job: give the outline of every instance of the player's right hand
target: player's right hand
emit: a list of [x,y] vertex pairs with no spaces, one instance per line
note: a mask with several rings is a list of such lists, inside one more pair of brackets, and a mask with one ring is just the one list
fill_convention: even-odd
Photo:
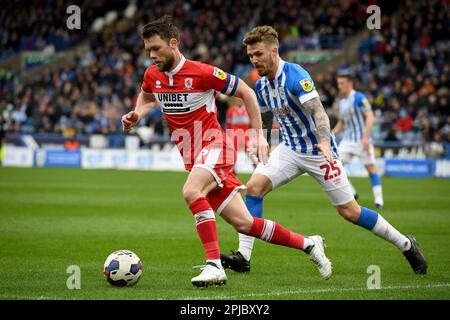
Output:
[[269,157],[270,151],[270,147],[264,136],[261,134],[256,134],[256,137],[253,136],[250,140],[248,149],[247,150],[249,154],[250,158],[254,164],[258,164],[256,163],[261,162],[264,164],[267,164]]
[[270,147],[265,137],[261,134],[258,138],[258,158],[264,165],[268,163],[269,156],[270,152]]
[[122,122],[123,131],[127,133],[130,132],[131,128],[139,121],[139,117],[137,113],[135,111],[131,111],[125,115],[123,115],[121,120]]
[[334,162],[333,161],[333,156],[331,152],[331,147],[329,142],[322,142],[320,143],[315,145],[315,146],[324,156],[326,160],[330,163]]

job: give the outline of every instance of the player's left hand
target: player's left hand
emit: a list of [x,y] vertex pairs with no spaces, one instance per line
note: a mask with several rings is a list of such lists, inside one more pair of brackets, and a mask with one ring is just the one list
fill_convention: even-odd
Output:
[[362,145],[364,150],[368,150],[370,146],[369,139],[365,137],[363,137],[361,141]]
[[331,153],[331,147],[329,142],[320,142],[320,143],[315,145],[315,146],[324,156],[329,163],[332,163],[333,161],[333,157]]

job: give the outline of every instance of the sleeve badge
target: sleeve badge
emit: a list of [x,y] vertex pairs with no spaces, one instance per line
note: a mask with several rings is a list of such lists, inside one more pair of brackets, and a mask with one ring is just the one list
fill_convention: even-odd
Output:
[[225,80],[227,76],[227,74],[222,70],[220,68],[214,67],[213,75],[219,79],[221,80]]
[[370,108],[370,104],[367,98],[365,98],[365,100],[364,98],[362,102],[363,104],[366,108]]
[[312,83],[307,79],[302,79],[304,80],[300,80],[299,83],[304,91],[306,92],[310,92],[313,88]]

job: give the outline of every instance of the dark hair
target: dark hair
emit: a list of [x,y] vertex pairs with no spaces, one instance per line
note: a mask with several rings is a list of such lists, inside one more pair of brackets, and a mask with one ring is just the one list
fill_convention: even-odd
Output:
[[151,37],[155,35],[159,35],[162,39],[168,43],[174,37],[179,43],[179,37],[180,39],[178,28],[174,25],[172,21],[172,17],[168,15],[165,15],[160,18],[147,24],[142,27],[142,31],[141,33],[142,39],[146,39]]
[[259,42],[263,42],[276,45],[277,47],[279,46],[278,33],[273,27],[265,25],[263,26],[258,26],[254,28],[250,31],[245,34],[242,42],[244,46],[246,46],[254,44]]

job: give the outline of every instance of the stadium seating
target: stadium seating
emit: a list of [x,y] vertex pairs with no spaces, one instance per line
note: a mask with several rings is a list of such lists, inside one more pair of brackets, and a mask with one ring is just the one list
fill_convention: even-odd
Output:
[[[38,134],[50,133],[64,137],[95,134],[121,134],[120,116],[134,105],[145,68],[152,63],[143,50],[139,34],[139,27],[165,13],[172,14],[182,31],[182,48],[187,57],[207,62],[242,76],[251,69],[240,42],[245,31],[262,22],[275,26],[281,37],[281,53],[286,54],[292,50],[340,49],[350,35],[364,30],[367,16],[366,7],[355,1],[346,1],[335,7],[335,1],[325,0],[304,3],[300,6],[294,1],[285,1],[281,7],[274,1],[208,1],[172,2],[156,6],[157,1],[137,1],[135,15],[130,18],[126,11],[131,9],[127,1],[115,1],[113,8],[108,1],[82,1],[82,23],[87,25],[89,32],[66,31],[60,23],[61,13],[65,14],[65,4],[51,5],[49,1],[31,1],[19,1],[14,5],[8,4],[0,9],[0,16],[6,27],[2,34],[0,61],[27,50],[38,50],[50,46],[56,51],[64,51],[83,44],[87,47],[77,55],[75,61],[53,70],[49,68],[40,74],[39,80],[29,83],[18,81],[20,74],[13,74],[4,68],[0,74],[0,108],[8,125],[8,137],[15,132]],[[375,143],[395,140],[404,143],[430,141],[441,142],[450,141],[449,94],[449,40],[445,30],[449,29],[449,17],[443,1],[423,0],[414,3],[420,10],[397,10],[413,4],[397,2],[383,5],[382,11],[393,14],[383,16],[381,29],[368,32],[359,43],[359,62],[351,65],[356,73],[360,89],[366,92],[376,111],[377,123],[374,129]],[[336,70],[342,66],[336,65],[330,72],[316,74],[315,81],[325,106],[333,118],[332,108],[337,94],[335,82]],[[152,126],[160,142],[162,136],[168,137],[168,130],[160,115],[151,115],[140,123]],[[118,13],[115,21],[96,31],[91,28],[110,11]],[[23,23],[12,18],[18,10]],[[224,120],[222,107],[218,119]],[[32,32],[26,26],[34,26]]]

